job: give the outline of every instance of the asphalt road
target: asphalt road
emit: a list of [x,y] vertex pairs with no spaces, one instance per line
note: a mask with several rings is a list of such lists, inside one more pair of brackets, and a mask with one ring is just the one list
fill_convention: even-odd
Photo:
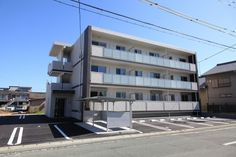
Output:
[[[30,157],[34,156],[41,157],[76,157],[80,156],[87,157],[106,157],[110,156],[115,157],[123,157],[121,156],[130,157],[192,157],[197,157],[201,156],[212,157],[236,157],[236,142],[232,142],[236,140],[236,126],[235,126],[225,127],[220,129],[216,129],[212,128],[211,130],[196,131],[185,133],[179,133],[167,135],[152,136],[141,138],[137,138],[122,140],[117,140],[105,142],[95,143],[80,145],[76,145],[67,147],[52,149],[47,149],[35,151],[29,151],[20,153],[8,154],[4,154],[4,156],[17,157]],[[223,145],[228,142],[228,145]]]
[[60,120],[50,119],[42,115],[43,116],[35,115],[19,115],[15,116],[6,116],[0,117],[0,147],[16,145],[27,144],[33,144],[47,142],[52,142],[60,140],[65,140],[65,137],[56,129],[55,125],[64,133],[71,138],[87,138],[91,136],[93,137],[91,132],[79,126],[74,124],[74,120],[72,119],[66,119]]

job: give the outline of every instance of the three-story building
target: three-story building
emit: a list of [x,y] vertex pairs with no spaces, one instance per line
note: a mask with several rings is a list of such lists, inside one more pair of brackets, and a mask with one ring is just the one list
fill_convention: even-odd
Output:
[[50,56],[56,57],[58,61],[53,61],[49,64],[48,75],[57,77],[57,83],[47,83],[47,96],[46,100],[47,106],[47,115],[50,117],[74,117],[78,119],[82,119],[83,108],[79,99],[88,97],[101,96],[117,98],[131,98],[136,100],[132,105],[132,110],[136,113],[146,113],[153,112],[157,113],[164,112],[191,112],[199,110],[198,91],[198,81],[196,56],[195,52],[148,40],[91,26],[88,26],[82,35],[73,45],[60,43],[54,43],[50,52]]

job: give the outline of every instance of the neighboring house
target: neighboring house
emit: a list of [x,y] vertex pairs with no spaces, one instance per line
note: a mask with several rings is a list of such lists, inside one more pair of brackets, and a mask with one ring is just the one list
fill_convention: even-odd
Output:
[[50,51],[49,55],[58,59],[49,64],[48,71],[48,75],[56,77],[57,82],[47,84],[46,109],[47,116],[52,117],[73,117],[82,120],[83,110],[80,100],[82,98],[101,96],[116,98],[133,98],[136,100],[132,105],[132,109],[134,113],[141,112],[147,113],[152,112],[160,113],[165,112],[186,112],[191,113],[194,111],[199,111],[198,88],[198,80],[196,60],[196,54],[194,52],[160,43],[124,34],[89,26],[75,43],[74,45],[59,43],[54,43]]
[[46,93],[44,92],[31,92],[29,93],[29,97],[30,101],[29,99],[30,104],[28,112],[32,113],[41,111],[45,109],[45,103]]
[[201,87],[200,88],[200,93],[201,99],[204,99],[204,102],[202,102],[202,108],[207,108],[208,113],[209,112],[219,112],[223,113],[232,112],[236,112],[236,61],[231,61],[233,62],[229,62],[218,64],[213,68],[208,71],[201,76],[201,78],[205,78],[205,85]]
[[208,101],[207,90],[206,79],[204,78],[199,78],[199,94],[200,98],[201,110],[202,113],[206,113],[207,111],[207,105]]
[[[29,93],[30,93],[32,88],[30,87],[13,86],[9,86],[9,88],[0,88],[0,105],[3,106],[4,109],[12,111],[19,110],[21,110],[22,106],[30,105],[29,104]],[[24,109],[27,109],[27,107],[25,108],[24,106]]]
[[9,88],[0,88],[0,106],[5,104],[9,102],[8,95],[9,97]]
[[14,100],[21,101],[27,101],[29,98],[29,93],[30,93],[32,88],[31,87],[27,87],[13,86],[9,86],[9,88],[0,88],[0,100],[2,103],[0,104],[4,104],[10,101],[16,99]]

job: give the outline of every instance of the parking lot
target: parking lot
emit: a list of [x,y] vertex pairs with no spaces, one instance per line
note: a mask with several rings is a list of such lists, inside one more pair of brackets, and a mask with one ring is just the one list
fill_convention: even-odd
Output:
[[[109,129],[107,133],[106,126],[106,121],[95,121],[94,125],[87,123],[87,127],[89,124],[91,129],[85,129],[84,123],[80,123],[73,119],[66,119],[60,120],[50,119],[42,115],[16,115],[14,116],[0,116],[0,147],[9,146],[29,144],[34,144],[48,142],[69,140],[89,138],[99,137],[106,136],[114,136],[122,134],[133,134],[148,133],[161,132],[184,131],[190,129],[209,127],[221,126],[225,125],[236,124],[236,120],[205,117],[161,117],[139,118],[133,118],[132,125],[133,123],[133,129],[129,129],[124,127],[120,128]],[[111,134],[117,132],[120,134]]]

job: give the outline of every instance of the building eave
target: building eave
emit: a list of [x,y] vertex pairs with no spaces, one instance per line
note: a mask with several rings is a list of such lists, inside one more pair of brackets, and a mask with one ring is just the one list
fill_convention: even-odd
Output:
[[72,47],[72,44],[70,44],[59,42],[54,42],[52,46],[50,51],[49,52],[49,56],[54,56],[54,57],[58,56],[61,51],[65,48],[68,47]]

